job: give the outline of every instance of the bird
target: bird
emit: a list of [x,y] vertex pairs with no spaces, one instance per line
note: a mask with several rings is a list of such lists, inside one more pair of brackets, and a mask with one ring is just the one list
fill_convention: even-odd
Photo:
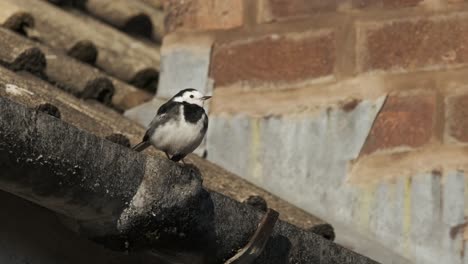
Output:
[[157,113],[149,125],[147,130],[141,142],[134,146],[133,150],[140,152],[152,145],[166,154],[167,158],[175,162],[184,161],[185,156],[191,153],[199,146],[203,139],[208,128],[208,116],[203,107],[205,101],[211,98],[211,96],[205,96],[197,90],[192,88],[188,88],[180,91],[158,109]]

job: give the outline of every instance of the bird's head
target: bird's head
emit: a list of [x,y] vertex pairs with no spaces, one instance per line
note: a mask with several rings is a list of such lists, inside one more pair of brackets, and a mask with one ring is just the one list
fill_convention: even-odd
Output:
[[204,101],[212,97],[210,96],[205,96],[197,90],[196,89],[188,88],[190,89],[186,89],[182,90],[175,95],[172,99],[173,101],[177,102],[193,104],[203,107],[204,103]]

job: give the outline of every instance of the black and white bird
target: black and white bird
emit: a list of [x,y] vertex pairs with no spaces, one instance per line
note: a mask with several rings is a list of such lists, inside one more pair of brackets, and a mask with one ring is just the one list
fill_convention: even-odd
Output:
[[208,127],[208,117],[203,107],[205,101],[212,96],[205,96],[195,89],[183,89],[159,108],[156,115],[150,124],[141,142],[132,148],[136,151],[142,151],[151,145],[164,152],[169,159],[176,162],[183,160],[184,157],[194,151],[199,146],[203,139]]

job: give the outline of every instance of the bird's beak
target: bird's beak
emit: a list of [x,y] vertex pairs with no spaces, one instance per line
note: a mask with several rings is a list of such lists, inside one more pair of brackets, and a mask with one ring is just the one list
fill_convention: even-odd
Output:
[[213,96],[205,96],[201,98],[203,100],[207,100],[211,98]]

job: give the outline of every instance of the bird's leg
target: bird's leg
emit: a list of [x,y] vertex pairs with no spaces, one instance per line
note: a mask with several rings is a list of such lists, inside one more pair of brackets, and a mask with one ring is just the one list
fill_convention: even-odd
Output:
[[170,159],[171,159],[168,153],[166,152],[164,152],[167,158]]
[[173,155],[171,158],[172,161],[177,162],[181,161],[182,160],[182,161],[185,166],[185,162],[183,160],[185,158],[185,154],[175,154],[177,155]]

